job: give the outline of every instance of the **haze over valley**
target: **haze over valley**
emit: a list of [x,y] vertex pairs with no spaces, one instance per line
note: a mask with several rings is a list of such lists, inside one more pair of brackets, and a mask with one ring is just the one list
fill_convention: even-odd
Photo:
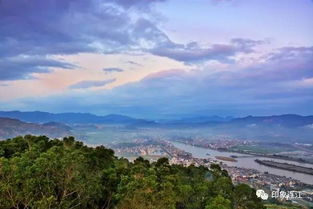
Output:
[[313,0],[307,0],[72,0],[0,0],[0,209],[44,209],[49,208],[118,209],[313,209]]

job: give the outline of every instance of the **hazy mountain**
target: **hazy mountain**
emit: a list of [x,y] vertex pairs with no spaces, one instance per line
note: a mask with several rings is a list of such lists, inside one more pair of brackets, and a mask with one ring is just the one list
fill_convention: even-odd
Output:
[[313,124],[313,116],[303,116],[292,114],[288,114],[284,115],[264,116],[250,116],[242,118],[237,118],[230,121],[230,123],[234,124],[247,125],[261,125],[266,126],[270,125],[289,127],[301,127]]
[[178,137],[199,137],[216,139],[217,138],[224,138],[247,139],[251,140],[274,141],[280,142],[284,141],[289,142],[312,142],[313,132],[313,116],[304,116],[288,114],[289,115],[259,116],[251,116],[240,118],[235,118],[227,120],[216,120],[217,118],[196,118],[163,122],[159,125],[163,128],[171,129],[168,135]]
[[33,111],[35,112],[7,111],[0,111],[0,117],[4,117],[17,119],[28,122],[39,123],[47,123],[52,121],[55,122],[71,124],[124,124],[147,125],[157,124],[178,125],[182,124],[183,125],[212,125],[225,124],[237,126],[257,126],[255,125],[264,126],[268,126],[276,125],[274,126],[295,127],[299,127],[311,125],[313,124],[313,116],[304,116],[292,114],[268,116],[250,116],[239,118],[211,116],[186,117],[174,120],[158,120],[157,122],[141,119],[137,119],[123,115],[113,114],[108,115],[104,116],[100,116],[88,113],[60,113],[56,114],[45,112]]
[[[84,136],[88,133],[92,133],[100,139],[107,138],[114,138],[112,134],[117,138],[130,137],[131,133],[137,137],[143,137],[160,136],[169,137],[174,136],[181,137],[186,136],[201,137],[226,136],[232,138],[247,139],[274,140],[279,141],[283,140],[292,141],[308,141],[312,140],[313,132],[313,116],[287,115],[263,116],[251,116],[240,118],[225,118],[216,116],[208,117],[197,117],[183,118],[175,120],[160,120],[156,122],[146,120],[136,119],[126,116],[113,114],[105,116],[101,116],[85,113],[69,113],[55,114],[44,112],[24,112],[14,111],[8,112],[0,111],[0,117],[3,116],[10,118],[15,118],[24,121],[35,123],[42,123],[34,128],[34,125],[22,125],[24,129],[20,130],[18,123],[10,127],[1,126],[2,132],[0,136],[13,136],[24,133],[40,133],[46,132],[53,134],[52,130],[56,130],[53,132],[59,134],[68,133],[68,128],[65,124],[70,124],[73,129],[73,134],[78,133],[80,137]],[[98,124],[122,124],[122,129],[109,128],[109,126],[98,126]],[[39,132],[39,127],[43,129]],[[147,129],[142,127],[150,127]]]
[[301,127],[313,125],[313,116],[304,116],[292,114],[287,114],[285,115],[263,116],[249,116],[240,118],[224,117],[215,116],[207,117],[206,116],[200,117],[193,117],[185,118],[174,120],[161,120],[157,121],[161,124],[174,125],[187,125],[198,126],[196,125],[202,126],[209,125],[207,126],[218,125],[238,127],[243,127],[248,126],[246,127],[265,126],[278,126],[291,128],[296,127]]
[[227,122],[232,120],[234,118],[230,117],[223,117],[217,116],[213,115],[215,116],[205,116],[189,117],[185,117],[180,119],[172,120],[158,120],[159,123],[166,124],[197,124],[217,122]]
[[3,139],[13,137],[20,135],[32,134],[35,135],[46,135],[52,137],[60,137],[64,136],[71,135],[71,129],[70,127],[63,124],[53,122],[53,123],[40,124],[30,123],[25,122],[15,119],[8,118],[4,118],[0,117],[0,139]]
[[7,111],[0,111],[0,117],[5,117],[17,119],[29,122],[40,123],[46,123],[51,121],[70,124],[99,124],[103,123],[124,124],[149,124],[153,121],[149,121],[140,119],[136,119],[126,116],[114,114],[103,116],[99,116],[88,113],[62,113],[56,114],[45,112],[41,112],[37,111],[33,112],[8,111]]

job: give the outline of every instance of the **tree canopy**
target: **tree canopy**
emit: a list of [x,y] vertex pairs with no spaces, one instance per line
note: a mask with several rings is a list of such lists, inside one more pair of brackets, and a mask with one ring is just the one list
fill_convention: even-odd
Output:
[[94,148],[87,146],[71,137],[66,137],[62,140],[56,139],[50,139],[44,136],[32,136],[26,136],[0,141],[0,209],[7,209],[75,209],[166,209],[260,209],[265,208],[256,196],[254,190],[246,185],[234,185],[227,173],[217,165],[213,165],[210,169],[202,166],[198,167],[192,165],[187,167],[179,165],[170,165],[168,159],[164,158],[159,159],[156,163],[152,163],[140,157],[131,163],[127,159],[115,157],[113,150],[100,146]]

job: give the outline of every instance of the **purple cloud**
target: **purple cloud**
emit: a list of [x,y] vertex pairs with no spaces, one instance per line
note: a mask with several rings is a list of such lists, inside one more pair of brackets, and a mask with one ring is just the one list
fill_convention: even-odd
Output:
[[125,71],[123,69],[114,67],[110,67],[112,68],[106,68],[102,69],[103,71],[107,73],[121,72]]
[[[137,36],[133,38],[134,30],[134,23],[128,10],[130,8],[143,8],[144,4],[146,9],[153,3],[159,1],[136,1],[110,0],[111,4],[103,0],[92,0],[88,1],[80,0],[48,0],[44,1],[38,0],[34,0],[31,2],[24,0],[18,1],[2,0],[0,4],[0,59],[3,59],[21,56],[38,56],[57,55],[74,54],[86,52],[95,53],[116,53],[134,48],[138,48]],[[42,70],[42,66],[38,65],[34,62],[31,70],[27,69],[20,71],[24,66],[17,66],[20,62],[15,62],[16,69],[10,68],[10,72],[5,72],[11,76],[2,76],[2,78],[15,79],[27,78],[27,72],[31,73],[36,72],[48,72],[48,70]],[[3,68],[2,72],[9,69]],[[135,32],[140,34],[140,30]]]
[[42,55],[51,54],[74,54],[84,52],[99,52],[110,53],[138,45],[136,37],[132,37],[134,32],[133,29],[135,27],[129,12],[127,8],[147,7],[156,2],[162,2],[162,0],[145,1],[145,0],[132,1],[120,0],[109,0],[108,2],[103,0],[92,0],[88,1],[80,0],[48,0],[44,1],[38,0],[33,0],[31,3],[25,0],[18,1],[2,0],[0,6],[0,39],[1,43],[0,50],[0,57],[11,56],[22,54],[34,55],[38,54]]
[[[269,54],[263,57],[264,61],[260,63],[252,65],[230,76],[224,78],[224,79],[233,81],[238,80],[242,84],[243,81],[252,83],[256,83],[260,80],[260,85],[268,83],[274,83],[290,81],[299,80],[313,77],[313,47],[285,47],[287,48],[282,48],[275,52]],[[223,78],[223,76],[220,77]]]
[[[165,117],[172,114],[180,115],[183,114],[203,114],[210,115],[214,114],[225,115],[241,115],[258,114],[262,115],[273,114],[293,113],[304,114],[313,114],[311,106],[313,99],[313,84],[308,83],[304,86],[296,83],[303,81],[303,78],[313,79],[312,68],[313,57],[311,54],[310,47],[283,49],[269,55],[248,67],[241,69],[233,69],[226,71],[214,73],[203,70],[194,70],[190,71],[178,70],[172,70],[155,73],[148,76],[140,81],[127,84],[111,89],[112,90],[88,92],[88,100],[86,99],[87,94],[75,95],[61,95],[57,98],[54,97],[39,101],[37,99],[32,101],[28,100],[26,103],[32,107],[39,107],[43,106],[52,108],[45,110],[65,111],[65,105],[75,104],[75,111],[88,110],[101,114],[114,113],[126,114],[141,117]],[[57,104],[53,103],[56,99],[61,102]],[[285,73],[286,67],[289,68]]]
[[[65,1],[51,0],[44,1],[38,0],[33,0],[31,4],[25,0],[17,1],[3,0],[0,6],[0,58],[6,58],[18,56],[40,56],[74,54],[86,52],[95,53],[117,53],[125,51],[140,51],[154,54],[155,55],[166,57],[189,64],[210,60],[217,60],[221,62],[233,62],[231,57],[239,53],[252,53],[254,47],[262,43],[261,41],[257,41],[246,39],[235,39],[227,44],[214,44],[209,47],[201,47],[196,41],[188,44],[178,44],[174,42],[161,30],[156,25],[146,13],[149,9],[154,3],[161,2],[164,0],[156,0],[150,1],[140,0],[136,1],[120,0],[110,0],[107,2],[103,0],[92,0],[88,1],[80,0],[63,0]],[[32,67],[21,71],[24,66],[16,66],[20,63],[15,62],[16,69],[10,68],[11,74],[16,74],[16,76],[8,76],[8,79],[21,79],[27,77],[27,73],[40,72],[49,72],[49,70],[45,70],[34,62]],[[145,14],[135,19],[132,19],[132,13],[135,8],[140,10],[145,9]],[[135,14],[138,16],[138,10]]]
[[108,1],[114,2],[123,7],[127,9],[132,8],[136,8],[141,10],[145,9],[143,10],[149,9],[150,5],[155,3],[167,1],[165,0],[148,0],[150,1],[144,0],[110,0]]
[[126,63],[137,66],[142,66],[142,65],[136,62],[132,61],[127,61]]
[[258,45],[266,43],[263,41],[259,41],[247,39],[232,39],[230,43],[226,44],[214,44],[211,46],[206,48],[204,47],[200,47],[197,42],[192,42],[188,44],[184,45],[171,42],[160,47],[156,47],[150,50],[151,53],[156,55],[161,56],[167,57],[178,61],[182,61],[186,63],[192,63],[205,61],[210,60],[215,60],[228,63],[234,60],[230,57],[240,53],[250,53],[254,52],[253,48]]
[[19,56],[15,57],[7,57],[0,59],[0,80],[7,80],[26,79],[31,78],[30,74],[33,73],[43,73],[50,72],[52,67],[53,68],[73,69],[76,66],[60,61],[58,61],[44,57],[40,56]]
[[99,87],[107,85],[116,81],[116,79],[109,79],[105,80],[89,80],[81,81],[77,83],[70,86],[71,89],[85,89],[95,87]]

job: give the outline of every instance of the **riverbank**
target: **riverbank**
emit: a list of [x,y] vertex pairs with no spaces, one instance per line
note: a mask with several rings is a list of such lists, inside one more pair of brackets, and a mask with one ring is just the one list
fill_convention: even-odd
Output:
[[186,141],[176,140],[173,141],[175,142],[182,143],[187,145],[194,146],[201,148],[214,150],[220,152],[237,153],[230,156],[233,158],[242,158],[254,156],[255,157],[259,157],[273,159],[277,159],[282,160],[291,161],[299,163],[303,163],[313,165],[313,162],[300,158],[294,158],[287,156],[276,154],[262,154],[258,153],[250,152],[239,150],[235,150],[224,148],[215,149],[211,147],[201,145],[201,144],[194,143],[190,143]]
[[[284,170],[259,164],[254,160],[256,159],[265,160],[269,160],[269,158],[259,157],[253,156],[249,156],[241,154],[228,152],[223,152],[215,150],[208,148],[203,148],[198,146],[194,146],[183,143],[175,142],[171,142],[174,146],[180,149],[189,153],[194,157],[198,158],[207,159],[211,156],[219,156],[232,157],[237,156],[237,162],[222,161],[217,159],[217,161],[222,162],[229,166],[248,169],[253,169],[257,170],[262,173],[266,172],[270,174],[276,174],[274,175],[289,177],[300,181],[307,184],[313,184],[312,179],[312,175]],[[291,161],[280,160],[276,160],[282,163],[288,163],[293,164],[293,162]],[[300,163],[296,165],[310,167],[312,166]]]
[[275,168],[291,171],[301,173],[312,175],[313,175],[313,169],[311,168],[299,166],[291,164],[286,163],[274,162],[276,161],[262,160],[256,159],[255,162],[259,163],[259,164]]
[[237,160],[231,157],[219,156],[215,156],[215,158],[219,160],[233,162],[237,162]]

